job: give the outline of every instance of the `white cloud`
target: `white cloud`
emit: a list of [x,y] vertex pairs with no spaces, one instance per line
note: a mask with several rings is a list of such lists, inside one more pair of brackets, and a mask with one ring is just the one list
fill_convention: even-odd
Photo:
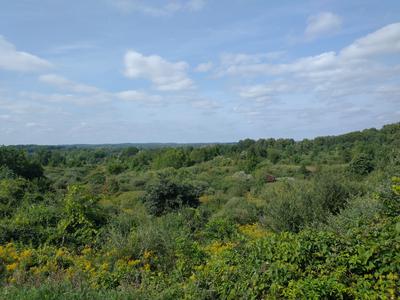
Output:
[[173,103],[188,104],[197,109],[211,111],[220,107],[216,102],[202,98],[197,95],[184,93],[163,95],[151,94],[141,90],[126,90],[115,92],[110,92],[102,90],[96,87],[75,82],[56,74],[47,74],[39,76],[39,80],[44,83],[49,84],[67,93],[52,93],[48,94],[31,92],[24,92],[20,93],[20,98],[29,99],[35,102],[39,102],[56,103],[60,104],[65,103],[71,103],[80,106],[95,106],[101,104],[112,103],[116,101],[120,101],[138,103],[151,106],[156,105],[167,105]]
[[197,109],[206,110],[209,112],[215,111],[215,110],[220,108],[220,105],[216,102],[211,100],[205,99],[198,99],[200,100],[195,100],[191,102],[193,107]]
[[329,34],[333,33],[339,30],[342,25],[342,21],[341,17],[330,12],[323,12],[316,15],[308,17],[307,26],[305,30],[305,35],[307,39],[312,39]]
[[[257,56],[252,58],[250,54],[244,61],[233,60],[228,66],[225,59],[220,60],[222,68],[220,72],[221,75],[250,76],[291,74],[294,75],[303,75],[309,77],[317,77],[323,75],[331,75],[338,74],[343,75],[343,71],[355,71],[353,67],[373,68],[377,66],[371,59],[367,60],[368,56],[378,56],[382,57],[387,54],[394,53],[400,53],[400,23],[396,23],[384,27],[370,34],[363,38],[357,40],[337,53],[333,51],[322,53],[314,56],[302,57],[292,62],[286,63],[273,64],[262,60]],[[368,65],[364,64],[368,61]]]
[[126,101],[138,102],[142,101],[147,102],[160,102],[164,99],[161,96],[157,95],[150,95],[146,93],[141,91],[131,90],[127,90],[125,91],[119,92],[115,94],[117,98]]
[[99,89],[93,86],[77,83],[55,74],[47,74],[39,76],[39,80],[42,82],[70,92],[79,93],[89,93],[87,94],[95,93],[99,93],[100,91]]
[[4,37],[0,36],[0,69],[11,71],[24,72],[33,72],[45,70],[51,67],[51,63],[34,55],[27,53],[28,52],[17,51],[16,47],[5,39]]
[[272,51],[274,52],[258,53],[254,54],[236,53],[223,53],[221,56],[221,64],[226,66],[237,65],[257,63],[259,63],[266,60],[275,60],[280,58],[286,53],[283,51]]
[[289,91],[294,92],[293,87],[288,85],[284,83],[276,83],[272,84],[259,84],[241,87],[239,89],[239,94],[242,98],[255,100],[257,102],[269,102],[275,100],[275,95],[277,94],[284,93]]
[[210,71],[213,67],[213,63],[211,62],[205,62],[207,63],[202,63],[198,65],[195,69],[196,72],[206,72]]
[[104,103],[108,103],[117,100],[129,101],[129,102],[158,103],[162,102],[163,98],[159,95],[154,95],[146,93],[142,91],[133,90],[129,90],[118,92],[107,92],[96,87],[72,81],[66,78],[56,74],[47,74],[39,76],[39,80],[44,83],[48,84],[68,93],[54,93],[50,94],[30,93],[23,93],[22,96],[34,100],[43,100],[47,102],[62,103],[72,103],[79,105],[89,106]]
[[157,55],[144,56],[143,54],[133,51],[128,51],[125,55],[124,61],[125,63],[125,75],[130,78],[136,79],[137,78],[143,78],[151,81],[159,91],[176,91],[189,89],[193,88],[193,81],[188,77],[187,72],[189,65],[185,62],[182,61],[178,62],[170,62]]
[[81,41],[79,42],[78,42],[67,44],[57,46],[53,47],[49,50],[50,53],[59,54],[65,54],[71,52],[81,51],[96,48],[96,46],[94,43],[86,41]]
[[36,127],[37,125],[37,123],[33,122],[29,122],[24,125],[29,128],[32,127]]
[[340,55],[346,58],[352,58],[359,59],[377,55],[393,53],[400,53],[400,23],[393,23],[382,28],[364,37],[357,40],[349,46],[345,48],[341,51]]
[[217,68],[216,74],[219,76],[230,75],[236,75],[241,72],[244,75],[248,75],[259,72],[260,67],[265,66],[265,64],[270,62],[275,61],[281,58],[285,55],[285,51],[273,51],[275,52],[258,53],[254,54],[236,53],[223,53],[220,58],[221,67]]
[[120,100],[130,102],[140,102],[143,104],[154,104],[163,102],[166,99],[158,95],[149,94],[145,92],[134,90],[129,90],[117,92],[109,92],[93,86],[73,81],[56,74],[48,74],[39,76],[39,81],[55,87],[63,91],[63,93],[42,94],[40,93],[23,93],[21,96],[37,101],[45,99],[46,102],[61,103],[71,103],[82,106],[92,106],[104,103],[110,103],[116,100]]
[[44,93],[28,92],[20,93],[20,97],[31,101],[32,103],[35,102],[51,103],[59,105],[66,104],[73,104],[79,106],[95,107],[106,103],[110,103],[116,98],[110,93],[104,93],[104,92],[89,94],[63,93],[50,93],[48,94]]
[[[400,53],[400,23],[395,23],[384,27],[362,38],[356,40],[351,44],[338,52],[331,51],[312,56],[303,57],[288,63],[271,63],[256,57],[250,57],[242,56],[246,59],[236,59],[229,65],[222,59],[219,75],[244,76],[267,76],[269,80],[264,84],[251,84],[238,88],[239,94],[242,98],[258,101],[268,101],[282,95],[299,93],[316,94],[323,99],[327,99],[357,95],[377,95],[379,91],[388,91],[388,88],[378,88],[383,85],[396,84],[400,79],[400,65],[399,56],[390,55]],[[390,88],[391,95],[395,94]]]
[[156,3],[149,4],[150,1],[138,0],[109,0],[111,4],[115,6],[119,10],[124,13],[137,12],[152,16],[165,16],[174,14],[174,13],[187,11],[190,12],[198,11],[202,10],[206,3],[206,0],[163,0]]

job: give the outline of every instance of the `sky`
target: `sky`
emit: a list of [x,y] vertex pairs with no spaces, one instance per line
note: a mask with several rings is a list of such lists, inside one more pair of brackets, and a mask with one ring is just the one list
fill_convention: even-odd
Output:
[[299,139],[344,133],[400,121],[400,1],[396,0],[313,0],[308,1],[224,0],[0,0],[0,144],[40,144],[180,142],[231,142],[246,138],[290,138]]

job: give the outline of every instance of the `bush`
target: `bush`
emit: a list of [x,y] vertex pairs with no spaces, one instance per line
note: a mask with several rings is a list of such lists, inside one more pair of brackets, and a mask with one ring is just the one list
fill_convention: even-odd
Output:
[[43,170],[42,166],[38,163],[34,161],[29,160],[25,153],[23,151],[14,149],[10,147],[0,147],[0,167],[6,167],[14,173],[27,179],[31,179],[38,178],[43,176]]
[[106,217],[97,204],[98,199],[87,193],[83,187],[79,186],[72,186],[68,188],[68,192],[64,200],[63,214],[61,219],[58,224],[58,230],[57,239],[61,239],[61,246],[65,243],[79,246],[92,243],[98,232],[98,228],[106,223]]
[[349,183],[343,183],[338,176],[328,173],[316,177],[310,182],[305,181],[289,183],[284,182],[280,185],[276,185],[269,192],[265,209],[265,225],[276,231],[287,231],[296,232],[308,225],[325,222],[328,216],[339,213],[341,209],[345,208],[348,202],[352,197],[362,193],[362,189],[357,184]]
[[371,156],[366,154],[360,154],[357,156],[350,162],[349,167],[349,171],[354,174],[359,175],[366,175],[373,171],[374,167],[373,160]]
[[108,172],[111,174],[119,174],[125,170],[126,168],[126,167],[122,162],[118,161],[112,161],[108,163],[107,168]]
[[205,236],[210,239],[217,240],[229,240],[233,238],[233,237],[237,235],[237,230],[236,226],[231,220],[219,218],[214,218],[209,221],[206,226],[205,231]]
[[199,188],[188,183],[181,183],[175,182],[165,176],[160,176],[156,182],[149,185],[146,190],[146,194],[144,197],[144,202],[148,209],[149,213],[159,216],[169,211],[173,211],[185,206],[197,207],[199,204],[199,198],[201,191]]
[[376,223],[369,223],[367,227],[357,228],[342,236],[324,231],[306,230],[296,234],[289,233],[269,234],[252,242],[227,245],[220,245],[217,254],[208,259],[206,263],[197,269],[185,286],[185,293],[188,298],[229,299],[378,299],[382,298],[395,299],[399,296],[398,285],[400,266],[397,262],[399,249],[398,236],[398,226],[399,218],[393,220]]
[[23,201],[23,199],[28,188],[28,184],[27,180],[20,178],[15,179],[4,179],[0,180],[0,212],[1,216],[9,216],[20,206]]
[[267,202],[264,208],[264,225],[276,231],[284,231],[297,232],[306,225],[315,222],[322,221],[326,216],[327,212],[323,210],[322,205],[315,196],[312,195],[313,187],[310,183],[304,182],[299,183],[295,182],[281,182],[270,189],[265,197]]
[[335,175],[329,174],[323,174],[315,178],[314,185],[314,189],[312,197],[316,197],[324,210],[332,214],[336,214],[342,209],[346,206],[347,202],[352,194],[356,194],[358,192],[356,188],[347,184],[342,183],[343,179]]
[[60,216],[56,208],[47,204],[29,205],[27,204],[19,209],[11,219],[3,219],[0,225],[0,243],[4,244],[11,241],[17,241],[26,244],[32,244],[36,246],[46,243],[49,237],[54,235],[57,223],[60,218]]
[[225,219],[237,224],[249,224],[258,221],[258,215],[257,210],[255,205],[246,201],[244,198],[234,197],[227,202],[212,218],[218,218]]
[[399,216],[400,214],[400,177],[393,177],[391,181],[391,186],[389,187],[386,186],[380,193],[379,197],[384,207],[386,213],[390,216]]

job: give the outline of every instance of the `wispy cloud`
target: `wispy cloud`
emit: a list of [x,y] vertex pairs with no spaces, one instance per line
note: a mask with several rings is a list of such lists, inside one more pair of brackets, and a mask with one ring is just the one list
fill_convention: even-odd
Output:
[[153,95],[146,93],[142,91],[132,90],[126,90],[121,92],[115,93],[115,95],[118,99],[131,102],[142,102],[144,101],[148,103],[160,103],[163,101],[163,97],[159,95]]
[[[273,51],[275,52],[257,53],[253,54],[243,53],[225,53],[221,54],[220,59],[220,66],[216,70],[216,75],[220,76],[229,75],[237,75],[238,71],[241,73],[242,72],[238,70],[244,70],[257,69],[261,65],[274,62],[281,58],[285,55],[285,51]],[[243,72],[242,75],[251,75],[250,72]]]
[[308,39],[313,39],[324,36],[329,35],[336,32],[341,28],[342,24],[342,18],[339,16],[331,12],[321,12],[321,13],[309,17],[307,22],[307,26],[305,30],[305,37]]
[[123,13],[137,12],[152,16],[166,16],[174,14],[174,13],[187,11],[188,12],[200,11],[206,5],[206,0],[173,0],[151,1],[151,4],[150,1],[136,0],[110,0],[110,3],[120,11]]
[[50,53],[59,54],[65,54],[67,53],[92,49],[97,47],[94,43],[85,41],[79,41],[81,42],[77,42],[68,44],[59,45],[51,48],[49,50]]
[[93,86],[78,83],[67,79],[59,75],[55,74],[46,74],[40,76],[39,79],[42,82],[70,92],[79,93],[99,93],[100,91],[99,89]]
[[206,62],[204,63],[200,63],[195,69],[196,72],[202,73],[209,72],[213,67],[214,66],[212,62]]
[[8,71],[25,72],[36,72],[45,70],[51,68],[52,64],[46,60],[32,54],[22,51],[18,51],[14,45],[6,40],[4,37],[0,36],[0,68]]
[[121,100],[131,102],[138,102],[150,104],[162,102],[163,98],[159,95],[149,94],[145,92],[136,90],[128,90],[117,92],[108,92],[94,86],[84,84],[70,80],[62,76],[55,74],[45,74],[38,77],[40,82],[50,85],[63,92],[64,93],[53,93],[49,94],[37,93],[25,93],[24,96],[33,99],[41,99],[49,102],[66,103],[72,103],[86,106],[95,105],[112,102],[117,100]]

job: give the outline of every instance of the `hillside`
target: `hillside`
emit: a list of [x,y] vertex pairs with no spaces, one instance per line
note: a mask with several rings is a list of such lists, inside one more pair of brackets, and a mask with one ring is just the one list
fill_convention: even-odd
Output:
[[245,140],[228,144],[151,144],[38,146],[34,145],[0,147],[0,298],[9,299],[319,299],[398,299],[400,293],[400,122],[373,129],[336,136],[318,137],[312,140],[274,139]]

